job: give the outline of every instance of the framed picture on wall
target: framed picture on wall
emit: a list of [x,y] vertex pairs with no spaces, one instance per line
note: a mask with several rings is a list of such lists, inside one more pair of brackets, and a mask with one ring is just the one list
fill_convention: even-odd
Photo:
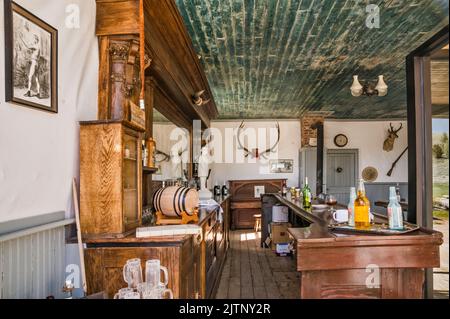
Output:
[[5,8],[4,12],[5,16],[5,79],[6,91],[5,89],[6,102],[12,102],[20,105],[56,113],[58,112],[57,72],[58,32],[57,30],[11,0],[4,0]]
[[270,168],[270,173],[280,174],[281,173],[293,173],[294,164],[294,160],[271,160],[269,164]]

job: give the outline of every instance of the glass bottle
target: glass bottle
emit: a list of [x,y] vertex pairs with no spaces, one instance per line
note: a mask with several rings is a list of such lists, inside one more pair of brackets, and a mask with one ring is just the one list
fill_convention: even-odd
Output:
[[354,215],[355,219],[355,227],[361,229],[370,228],[370,203],[366,195],[365,191],[364,180],[360,180],[358,190],[357,197],[355,201]]
[[350,200],[348,206],[349,220],[348,222],[349,226],[354,227],[355,227],[355,201],[357,197],[356,193],[356,189],[355,187],[351,187],[350,192]]
[[397,183],[395,190],[396,191],[396,195],[398,203],[402,202],[401,201],[401,196],[399,183]]
[[228,196],[228,188],[226,184],[226,182],[223,183],[222,192],[222,196],[224,197]]
[[302,191],[303,195],[303,208],[305,208],[307,209],[311,207],[312,199],[312,194],[308,184],[308,179],[306,176],[305,180],[305,184]]
[[404,229],[403,222],[403,213],[402,208],[398,201],[395,187],[390,187],[390,201],[388,207],[389,228],[393,230],[402,230]]
[[287,186],[287,182],[285,181],[283,182],[282,191],[282,196],[285,197],[287,196],[288,191]]

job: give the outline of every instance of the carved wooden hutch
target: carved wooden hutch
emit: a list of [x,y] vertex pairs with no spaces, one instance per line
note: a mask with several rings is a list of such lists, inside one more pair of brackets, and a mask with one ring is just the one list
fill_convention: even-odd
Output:
[[[175,298],[207,298],[212,292],[211,286],[216,283],[224,257],[223,252],[214,276],[208,275],[205,263],[209,258],[206,238],[180,237],[145,240],[136,239],[132,229],[142,224],[141,216],[142,208],[150,203],[152,192],[152,173],[140,164],[142,150],[139,146],[130,153],[125,144],[129,142],[138,143],[153,137],[153,109],[156,109],[173,123],[191,132],[191,155],[192,151],[193,121],[199,120],[203,129],[210,127],[210,121],[216,118],[218,113],[210,87],[174,0],[96,0],[97,6],[96,32],[99,42],[99,86],[97,122],[81,123],[82,145],[80,149],[82,158],[80,187],[81,191],[81,221],[84,240],[87,245],[85,252],[89,294],[104,290],[110,295],[125,284],[122,279],[122,267],[127,259],[139,257],[144,261],[151,258],[159,258],[170,270],[169,288],[173,289]],[[211,224],[212,214],[202,219],[205,236]],[[203,103],[196,103],[196,93],[203,91]],[[116,198],[104,198],[110,195],[113,186]],[[92,152],[92,148],[99,143],[101,147]],[[111,167],[111,158],[115,159],[115,165]],[[192,162],[188,173],[192,177]],[[101,148],[110,149],[107,155]],[[222,205],[227,208],[229,204],[226,200]],[[110,223],[111,219],[115,221],[115,228]],[[130,216],[137,217],[132,222]]]

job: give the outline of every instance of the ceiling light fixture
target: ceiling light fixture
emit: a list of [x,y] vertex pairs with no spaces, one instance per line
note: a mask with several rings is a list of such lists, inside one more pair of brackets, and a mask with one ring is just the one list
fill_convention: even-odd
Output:
[[380,74],[377,85],[375,87],[373,84],[367,83],[363,85],[360,83],[359,78],[356,74],[353,77],[353,83],[351,87],[351,92],[353,96],[357,97],[365,95],[366,96],[386,96],[388,93],[388,87],[384,80],[384,76]]

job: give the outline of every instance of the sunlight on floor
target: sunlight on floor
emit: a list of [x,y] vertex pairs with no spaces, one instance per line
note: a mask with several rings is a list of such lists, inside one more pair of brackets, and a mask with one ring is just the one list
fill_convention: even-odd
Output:
[[261,234],[260,232],[256,233],[255,232],[251,232],[249,233],[244,233],[240,235],[240,240],[241,242],[255,240],[255,239],[259,239],[261,238]]

